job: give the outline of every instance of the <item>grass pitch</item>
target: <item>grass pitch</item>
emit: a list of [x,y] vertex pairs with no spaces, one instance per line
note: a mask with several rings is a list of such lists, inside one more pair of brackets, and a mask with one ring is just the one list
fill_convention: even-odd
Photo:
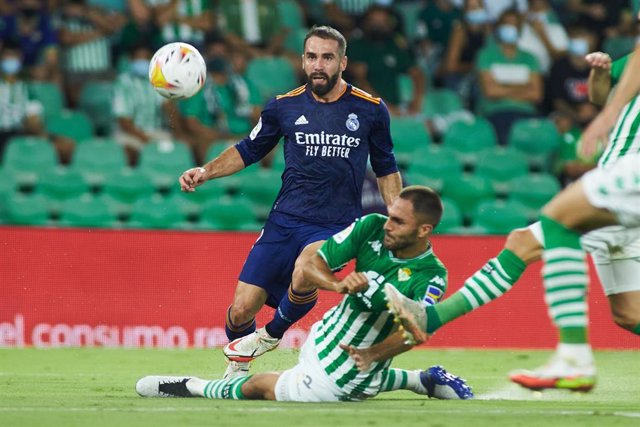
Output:
[[[415,350],[395,359],[394,367],[413,369],[438,364],[468,380],[478,397],[472,401],[446,401],[430,400],[406,391],[386,393],[366,402],[314,404],[194,399],[142,399],[135,394],[134,385],[139,377],[149,374],[189,374],[207,378],[221,377],[225,367],[220,350],[184,350],[63,349],[49,350],[23,349],[0,349],[0,426],[196,426],[353,426],[391,426],[404,427],[469,426],[473,427],[492,426],[640,426],[640,352],[598,352],[599,383],[594,391],[584,394],[556,391],[536,393],[522,389],[507,380],[506,373],[511,369],[537,366],[545,362],[550,352],[531,351]],[[252,371],[287,369],[295,363],[297,352],[278,349],[257,361]]]

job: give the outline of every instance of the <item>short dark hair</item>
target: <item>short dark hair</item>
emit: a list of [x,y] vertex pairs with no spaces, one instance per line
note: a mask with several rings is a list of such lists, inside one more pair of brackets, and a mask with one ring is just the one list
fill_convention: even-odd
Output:
[[422,217],[422,220],[427,223],[433,225],[434,229],[438,225],[442,217],[443,211],[443,207],[442,202],[437,192],[427,186],[414,185],[406,187],[400,192],[399,197],[412,202],[414,213],[418,216]]
[[344,57],[346,54],[347,43],[345,37],[337,30],[329,26],[316,26],[314,25],[309,31],[305,37],[303,45],[303,52],[306,47],[307,40],[312,37],[318,37],[322,39],[329,39],[337,41],[338,45],[338,50],[340,57]]

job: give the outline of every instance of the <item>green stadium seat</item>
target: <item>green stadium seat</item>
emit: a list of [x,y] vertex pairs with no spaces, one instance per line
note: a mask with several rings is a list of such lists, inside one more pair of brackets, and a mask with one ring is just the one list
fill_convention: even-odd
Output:
[[467,165],[474,165],[477,161],[480,154],[483,150],[497,146],[497,138],[494,130],[491,124],[484,118],[477,117],[472,121],[456,121],[449,127],[444,135],[442,145],[455,151],[460,160]]
[[561,136],[552,121],[548,119],[521,119],[514,123],[510,131],[509,136],[508,145],[523,152],[527,157],[529,162],[530,168],[538,170],[549,170],[551,166],[551,161],[553,155],[559,147],[561,142]]
[[39,174],[45,175],[57,166],[58,162],[57,155],[53,146],[47,139],[35,137],[13,137],[7,144],[3,158],[3,165],[5,170],[13,175],[19,186],[27,186],[31,187],[35,185],[38,179]]
[[408,165],[413,157],[413,153],[418,149],[429,146],[432,140],[423,120],[411,118],[396,117],[391,122],[391,127],[390,131],[394,145],[394,152],[398,163],[404,166]]
[[42,104],[44,116],[46,117],[58,114],[64,109],[64,96],[61,90],[57,84],[48,82],[30,82],[28,85],[28,91],[30,98],[38,101]]
[[407,172],[402,174],[404,182],[408,185],[420,185],[429,187],[436,191],[436,192],[441,193],[444,185],[444,179],[441,177],[424,174],[418,171],[419,172]]
[[81,111],[68,110],[64,110],[55,115],[45,118],[45,125],[48,132],[53,135],[67,137],[76,141],[76,142],[88,139],[94,135],[94,130],[93,125],[87,114]]
[[272,169],[277,171],[281,173],[284,171],[285,167],[285,163],[284,150],[282,145],[278,145],[275,149],[275,154],[273,158],[273,162],[271,166]]
[[18,189],[17,183],[12,174],[7,171],[0,169],[0,223],[6,222],[7,218],[7,204],[10,199],[15,196]]
[[[298,2],[291,0],[279,0],[277,3],[278,12],[281,26],[294,30],[295,29],[301,29],[304,25],[304,17],[302,9]],[[302,52],[302,44],[297,48],[297,52]]]
[[175,203],[171,200],[156,194],[148,198],[140,199],[134,203],[127,226],[135,228],[169,229],[174,228],[185,228],[186,224],[186,216]]
[[112,211],[120,217],[130,214],[132,205],[139,199],[146,198],[152,195],[156,191],[151,178],[145,173],[137,170],[127,169],[107,175],[103,188],[103,202],[107,204]]
[[309,29],[303,28],[294,28],[290,30],[285,39],[284,44],[285,49],[291,52],[298,54],[302,51],[305,39]]
[[413,81],[408,74],[400,74],[397,79],[397,84],[399,89],[400,101],[402,103],[409,103],[413,97],[414,88]]
[[500,147],[487,149],[481,153],[476,166],[475,174],[490,180],[496,193],[503,195],[507,193],[510,181],[517,177],[529,174],[527,157],[517,150]]
[[514,229],[528,226],[529,221],[526,208],[517,202],[511,201],[493,200],[495,201],[486,201],[479,204],[474,211],[472,221],[474,226],[483,230],[487,234],[507,234]]
[[34,195],[28,196],[20,194],[16,194],[8,200],[7,207],[7,220],[9,224],[24,225],[48,225],[51,223],[50,218],[48,202],[44,196],[40,195]]
[[98,134],[107,135],[111,133],[114,121],[112,105],[113,95],[113,83],[108,81],[92,81],[84,85],[78,101],[78,108],[87,114]]
[[535,220],[539,215],[539,210],[561,190],[560,184],[556,177],[545,173],[539,174],[531,174],[513,179],[509,184],[510,190],[508,194],[508,198],[519,203],[528,209],[528,216],[530,221]]
[[463,170],[463,164],[456,156],[454,151],[442,146],[431,145],[431,146],[420,148],[413,153],[411,161],[407,167],[408,172],[412,172],[420,173],[435,177],[441,177],[458,176],[462,174]]
[[430,118],[437,116],[447,115],[464,109],[461,97],[454,91],[447,89],[432,89],[425,94],[423,102],[423,113],[425,117]]
[[213,159],[219,156],[222,152],[236,143],[238,141],[232,140],[226,141],[218,142],[209,146],[206,153],[206,158],[208,161]]
[[442,198],[443,210],[443,215],[439,224],[435,229],[435,233],[440,234],[457,234],[463,225],[463,221],[464,219],[461,211],[457,204],[454,200],[447,198]]
[[186,170],[195,166],[193,156],[189,147],[185,144],[178,142],[163,141],[145,144],[140,154],[140,162],[138,169],[147,173],[151,178],[155,186],[161,189],[165,189],[178,186],[178,177]]
[[64,201],[69,199],[76,198],[83,194],[88,193],[90,189],[88,184],[79,172],[60,167],[54,170],[41,179],[35,189],[37,194],[41,194],[49,200],[50,210],[55,213],[59,212]]
[[208,202],[204,207],[201,216],[199,228],[204,229],[227,230],[250,231],[256,231],[260,229],[261,225],[257,222],[255,213],[252,205],[249,201],[242,199],[226,197],[221,199]]
[[110,210],[108,205],[101,199],[95,197],[90,194],[85,194],[79,197],[65,201],[61,208],[60,215],[59,224],[64,226],[79,227],[92,227],[107,228],[117,226],[117,219],[114,213]]
[[283,94],[293,89],[292,84],[298,80],[291,64],[287,59],[276,57],[259,57],[250,61],[247,67],[246,76],[258,89],[261,96],[264,101],[278,94]]
[[603,41],[603,51],[610,55],[613,60],[618,59],[628,54],[633,51],[637,41],[636,37],[632,36],[614,36],[608,37]]
[[127,163],[126,156],[123,147],[112,140],[95,138],[83,142],[76,147],[73,155],[71,167],[75,170],[81,173],[90,185],[99,187],[103,185],[108,175],[115,172],[119,172],[125,168]]
[[280,172],[270,169],[259,169],[248,179],[244,179],[240,181],[238,189],[238,196],[246,199],[253,204],[255,212],[261,217],[266,217],[274,202],[280,190],[282,184]]
[[465,216],[468,216],[480,202],[488,199],[495,200],[495,193],[490,181],[485,178],[466,174],[459,177],[455,177],[445,180],[444,187],[442,191],[443,196],[454,200],[460,208]]

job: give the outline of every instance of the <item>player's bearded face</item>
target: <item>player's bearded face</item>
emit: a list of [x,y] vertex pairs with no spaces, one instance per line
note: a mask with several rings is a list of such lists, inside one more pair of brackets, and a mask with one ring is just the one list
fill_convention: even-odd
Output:
[[397,229],[392,231],[388,230],[385,230],[385,236],[383,242],[384,247],[392,252],[396,252],[403,249],[410,247],[417,242],[417,230],[403,230]]
[[312,91],[319,96],[323,96],[330,92],[334,88],[337,83],[340,73],[338,70],[336,73],[330,76],[324,72],[313,72],[307,75],[307,79]]

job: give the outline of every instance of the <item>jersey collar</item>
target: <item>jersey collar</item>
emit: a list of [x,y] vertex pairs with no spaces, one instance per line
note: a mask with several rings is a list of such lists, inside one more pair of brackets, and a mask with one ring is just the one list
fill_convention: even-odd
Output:
[[345,82],[346,84],[343,90],[340,94],[338,98],[334,101],[326,103],[322,102],[322,103],[317,100],[314,96],[310,88],[310,86],[308,82],[306,86],[305,92],[306,91],[308,96],[316,103],[326,105],[330,105],[338,102],[347,95],[351,93],[352,84]]
[[410,262],[416,260],[422,259],[433,254],[432,246],[430,242],[429,245],[426,251],[419,255],[413,258],[408,259],[404,259],[396,258],[390,250],[387,251],[389,257],[391,261],[399,263],[405,263]]

